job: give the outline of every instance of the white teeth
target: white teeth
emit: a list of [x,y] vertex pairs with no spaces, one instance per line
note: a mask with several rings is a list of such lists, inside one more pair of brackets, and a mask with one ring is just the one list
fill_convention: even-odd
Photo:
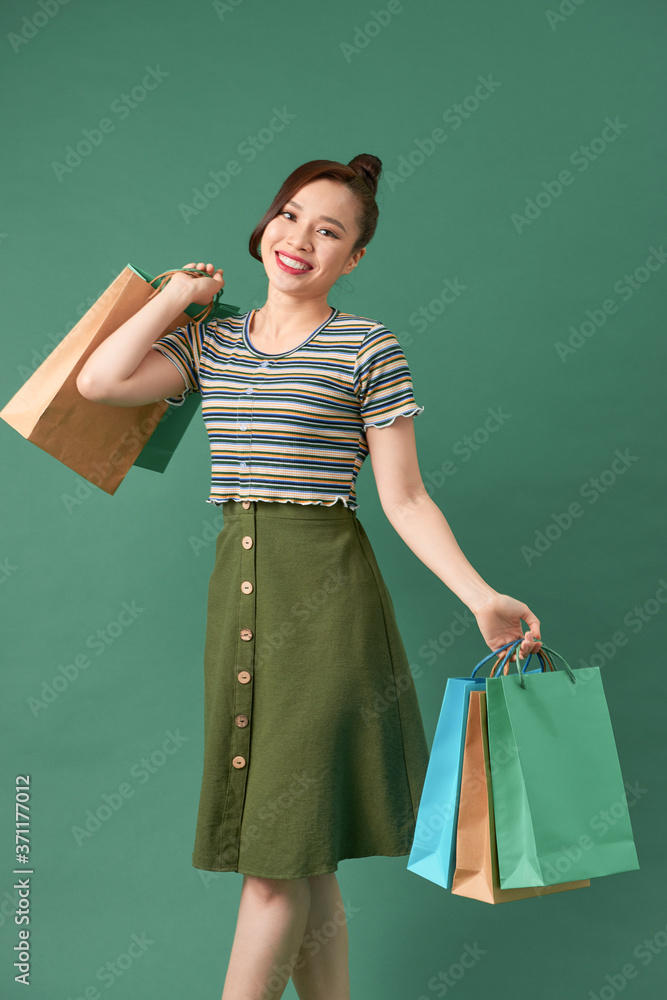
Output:
[[279,258],[288,266],[299,269],[304,270],[309,270],[310,268],[308,265],[300,263],[293,259],[285,256],[279,252],[278,253]]

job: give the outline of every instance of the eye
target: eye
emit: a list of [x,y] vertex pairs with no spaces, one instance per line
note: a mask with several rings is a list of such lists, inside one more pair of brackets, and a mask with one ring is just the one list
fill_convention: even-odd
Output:
[[[337,234],[330,230],[324,228],[317,231],[328,233],[335,239],[339,239],[340,238]],[[296,217],[293,212],[288,210],[284,210],[281,214],[284,216],[291,216],[296,219]]]

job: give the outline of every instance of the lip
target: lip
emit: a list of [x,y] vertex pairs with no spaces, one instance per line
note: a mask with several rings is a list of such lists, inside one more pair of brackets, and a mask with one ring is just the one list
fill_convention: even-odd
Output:
[[[283,251],[276,251],[275,254],[276,260],[279,267],[288,273],[297,274],[304,274],[313,269],[313,266],[307,261],[290,253]],[[278,253],[282,253],[282,254],[307,265],[308,265],[308,270],[299,269],[290,267],[280,260]]]

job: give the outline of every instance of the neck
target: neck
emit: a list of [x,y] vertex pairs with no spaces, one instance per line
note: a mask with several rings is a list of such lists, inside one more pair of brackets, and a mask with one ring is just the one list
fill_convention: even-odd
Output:
[[270,289],[266,303],[260,308],[256,310],[251,318],[252,327],[257,333],[260,329],[263,336],[270,340],[288,336],[292,333],[306,332],[316,329],[331,315],[332,307],[326,302],[326,295],[302,300],[282,294],[272,294]]

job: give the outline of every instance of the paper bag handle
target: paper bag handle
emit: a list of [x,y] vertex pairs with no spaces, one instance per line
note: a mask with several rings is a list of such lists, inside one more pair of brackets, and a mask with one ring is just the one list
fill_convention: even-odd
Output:
[[[550,672],[555,669],[551,660],[547,654],[543,654],[542,649],[535,654],[541,662],[541,667],[529,672],[545,672],[545,666]],[[500,671],[496,674],[496,669],[499,665],[502,657],[498,657],[498,659],[491,669],[490,674],[491,678],[498,676]],[[531,652],[528,657],[522,670],[525,671],[533,653]],[[509,672],[509,664],[505,659],[504,675]]]
[[[148,297],[147,301],[150,301],[169,281],[172,275],[176,273],[193,273],[204,276],[210,277],[209,273],[204,270],[196,268],[177,268],[164,272],[152,279],[151,284],[159,279],[162,279],[159,284]],[[218,304],[223,292],[222,286],[215,294],[207,306],[199,313],[192,317],[194,322],[203,322]]]
[[[546,650],[548,654],[552,654],[559,657],[559,658],[565,665],[568,674],[573,683],[576,683],[576,677],[571,667],[560,653],[542,643],[541,650]],[[522,670],[522,676],[527,664],[527,661]]]
[[[474,668],[471,674],[471,678],[474,678],[480,667],[494,656],[496,656],[501,651],[513,646],[518,646],[522,640],[513,640],[488,654],[478,662],[478,663]],[[505,666],[512,651],[509,649],[501,665],[501,669]]]
[[[510,642],[488,654],[476,665],[471,674],[471,678],[474,678],[480,667],[495,655],[502,652],[502,650],[507,650],[503,658],[500,656],[491,669],[491,677],[497,677],[501,670],[507,675],[509,667],[509,659],[514,651],[516,651],[518,665],[521,658],[518,651],[523,639],[518,639]],[[541,644],[540,649],[535,655],[537,655],[542,665],[540,670],[531,672],[545,672],[545,661],[550,671],[554,671],[555,667],[550,657],[546,652],[541,656],[545,649],[549,649],[540,640]],[[524,664],[520,672],[520,680],[523,681],[523,674],[526,670],[531,657],[534,654],[531,652],[526,659]],[[521,686],[525,686],[524,682]]]

